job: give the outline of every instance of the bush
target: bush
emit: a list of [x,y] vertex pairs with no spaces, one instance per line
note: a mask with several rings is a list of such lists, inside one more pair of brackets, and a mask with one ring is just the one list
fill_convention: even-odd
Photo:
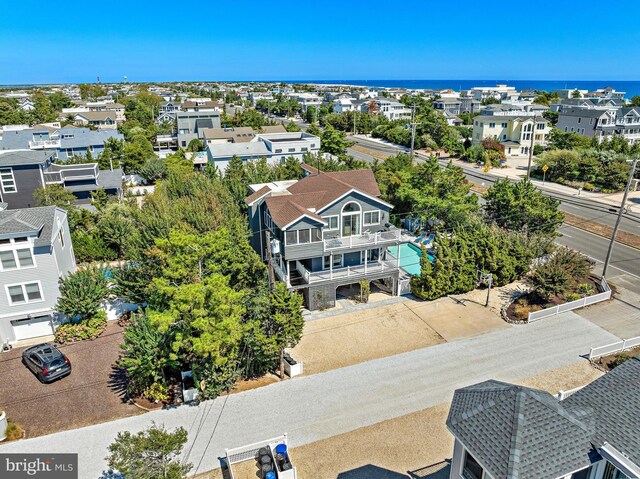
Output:
[[579,284],[576,290],[577,292],[578,293],[584,296],[589,296],[594,294],[594,288],[592,284],[586,283],[582,283],[580,284]]
[[582,295],[576,292],[570,292],[565,295],[564,299],[568,302],[576,301],[582,298]]
[[515,319],[521,320],[525,320],[528,318],[528,314],[531,312],[539,311],[543,309],[542,307],[538,305],[520,304],[516,304],[513,309],[513,313],[512,314]]
[[168,401],[169,397],[169,392],[167,386],[163,384],[158,382],[154,382],[147,390],[144,395],[148,400],[155,402],[163,402]]
[[95,317],[100,309],[100,305],[109,293],[105,269],[90,267],[70,274],[60,281],[60,294],[56,306],[57,311],[66,315],[71,319],[80,318],[88,318]]
[[5,441],[11,441],[18,440],[23,438],[25,433],[24,428],[20,425],[14,422],[8,421],[8,425],[5,432],[6,437]]
[[62,325],[58,327],[55,333],[55,342],[59,344],[64,344],[87,340],[93,340],[100,336],[106,327],[107,323],[107,314],[103,311],[99,311],[95,315],[88,319],[82,320],[76,323],[71,322]]
[[632,356],[627,353],[623,352],[617,355],[616,355],[614,359],[610,361],[607,365],[609,369],[613,369],[618,366],[622,364],[628,360],[632,359]]

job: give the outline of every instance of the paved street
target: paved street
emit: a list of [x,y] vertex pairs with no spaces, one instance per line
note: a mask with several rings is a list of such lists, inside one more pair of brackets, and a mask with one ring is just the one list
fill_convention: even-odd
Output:
[[507,381],[515,381],[575,362],[592,347],[616,341],[616,337],[572,312],[525,326],[513,327],[462,340],[435,346],[328,372],[295,379],[191,406],[184,406],[5,445],[0,448],[0,452],[80,452],[80,478],[96,478],[103,469],[107,446],[119,430],[138,431],[155,421],[170,427],[183,426],[189,430],[188,459],[202,471],[215,467],[225,448],[237,446],[288,432],[293,446],[305,444],[429,407],[449,400],[456,388],[491,378]]
[[[608,280],[640,295],[640,250],[616,243],[613,251],[612,258],[607,275]],[[595,273],[601,274],[609,243],[608,239],[565,224],[557,230],[564,235],[556,240],[560,244],[574,248],[588,255],[596,261]]]

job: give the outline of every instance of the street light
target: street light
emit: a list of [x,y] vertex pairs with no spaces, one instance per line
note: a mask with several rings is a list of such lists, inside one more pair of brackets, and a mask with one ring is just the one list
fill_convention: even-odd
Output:
[[603,270],[602,276],[606,278],[606,273],[609,265],[615,241],[621,220],[625,207],[626,202],[634,176],[637,165],[639,160],[637,157],[633,162],[621,204],[611,238],[608,249],[607,254],[604,265]]

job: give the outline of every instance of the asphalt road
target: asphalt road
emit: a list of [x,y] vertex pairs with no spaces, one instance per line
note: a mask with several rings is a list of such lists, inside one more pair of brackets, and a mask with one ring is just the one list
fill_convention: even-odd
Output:
[[[640,251],[616,242],[607,274],[608,280],[640,295]],[[557,243],[582,251],[596,261],[595,273],[601,274],[609,243],[607,239],[584,230],[567,225],[562,225],[557,231],[563,235],[557,239]]]
[[79,453],[79,478],[97,478],[104,469],[108,446],[119,431],[129,430],[134,433],[155,423],[165,425],[169,430],[181,425],[188,430],[189,440],[185,449],[186,460],[194,465],[192,473],[205,471],[217,467],[225,449],[257,442],[285,432],[289,433],[290,446],[295,447],[424,409],[450,400],[455,389],[489,379],[514,382],[574,363],[592,347],[618,341],[617,337],[574,313],[570,312],[525,326],[515,326],[486,334],[309,376],[305,376],[190,406],[181,406],[46,436],[0,445],[0,453],[65,452]]

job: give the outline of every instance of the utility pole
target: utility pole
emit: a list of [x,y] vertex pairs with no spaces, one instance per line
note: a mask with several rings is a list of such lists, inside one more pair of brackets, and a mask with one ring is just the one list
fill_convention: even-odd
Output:
[[606,278],[606,273],[610,262],[615,241],[619,227],[625,207],[626,202],[634,176],[637,165],[639,160],[637,157],[633,162],[625,190],[616,221],[608,248],[607,254],[603,268],[602,276]]
[[410,155],[413,161],[414,153],[415,135],[416,131],[415,114],[415,102],[412,106],[412,114],[411,129],[412,133],[411,142],[411,148]]
[[532,160],[534,145],[534,137],[537,121],[537,115],[534,115],[533,120],[533,124],[531,133],[531,137],[529,153],[527,172],[526,176],[527,180],[530,179],[531,168],[532,164]]
[[357,111],[355,105],[353,110],[354,114],[354,137],[357,133],[356,122],[357,115]]

